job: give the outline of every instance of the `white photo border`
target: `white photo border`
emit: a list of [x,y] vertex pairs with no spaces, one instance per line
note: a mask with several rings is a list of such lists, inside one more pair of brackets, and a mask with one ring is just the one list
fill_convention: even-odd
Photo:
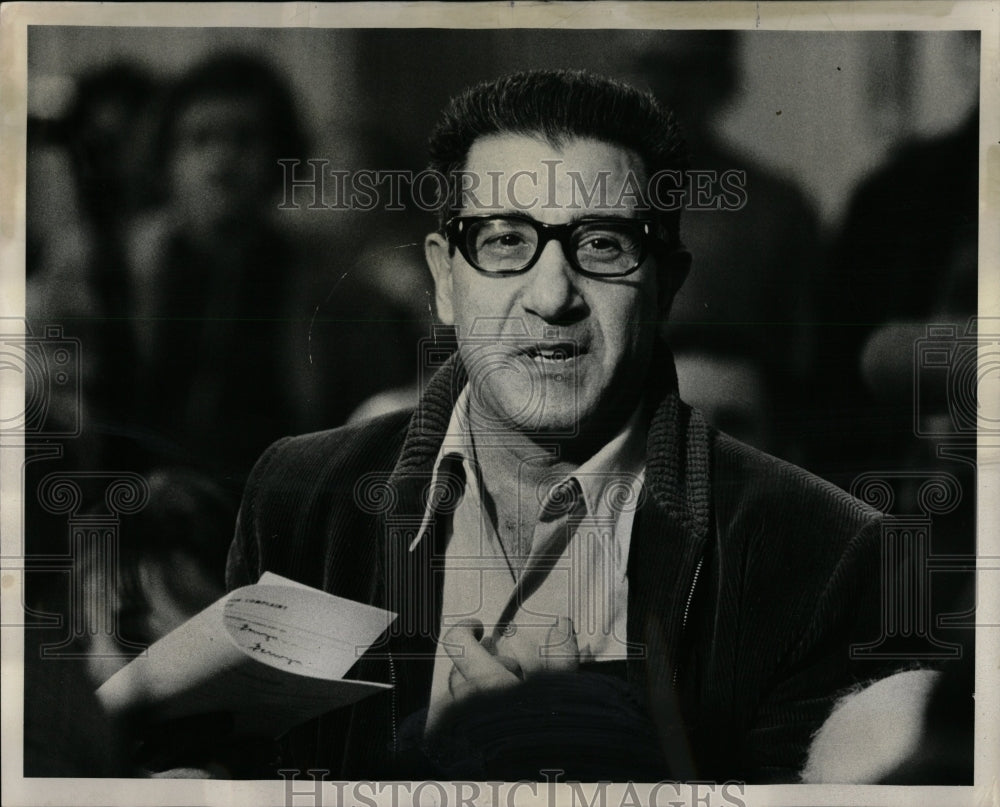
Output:
[[[981,31],[980,141],[979,317],[1000,316],[1000,97],[1000,4],[970,2],[718,3],[599,2],[589,3],[253,3],[4,3],[0,31],[0,170],[4,191],[0,196],[0,318],[24,317],[27,40],[28,26],[175,26],[220,27],[521,28],[609,28],[734,29],[834,31],[855,30],[977,30]],[[980,437],[978,472],[978,551],[980,558],[976,665],[975,782],[974,787],[805,786],[748,786],[742,797],[747,805],[982,805],[1000,803],[1000,635],[1000,510],[997,506],[1000,447]],[[281,782],[60,779],[24,779],[22,770],[23,634],[19,628],[2,628],[2,802],[6,805],[172,805],[287,804],[286,784]],[[22,607],[23,559],[20,555],[23,446],[3,437],[0,456],[2,534],[2,611],[15,619]],[[516,790],[517,804],[570,804],[575,794],[563,786]],[[24,389],[8,384],[0,389],[3,412],[23,401]],[[624,783],[607,788],[607,804],[619,804],[626,796]],[[338,804],[336,787],[327,783],[322,803]],[[507,804],[513,796],[509,785],[495,792]],[[390,804],[391,790],[375,797],[376,802]]]

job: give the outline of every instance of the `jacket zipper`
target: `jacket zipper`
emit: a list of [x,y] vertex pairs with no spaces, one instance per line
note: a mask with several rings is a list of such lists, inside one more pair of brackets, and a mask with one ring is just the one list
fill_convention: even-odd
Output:
[[397,730],[398,718],[397,688],[396,673],[394,661],[391,651],[387,651],[390,671],[391,695],[391,716],[392,746],[394,755],[398,753],[398,734]]
[[[683,611],[682,618],[681,632],[678,638],[678,647],[681,644],[687,624],[695,590],[703,564],[704,558],[700,557],[696,566]],[[672,677],[672,686],[676,688],[680,665],[680,656],[678,652],[678,662],[675,664]]]

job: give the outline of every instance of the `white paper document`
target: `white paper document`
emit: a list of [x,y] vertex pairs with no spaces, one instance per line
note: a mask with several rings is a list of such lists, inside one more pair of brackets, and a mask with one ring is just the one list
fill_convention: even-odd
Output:
[[388,684],[342,679],[347,672],[397,616],[379,608],[337,597],[268,572],[257,583],[231,592],[149,647],[146,653],[116,673],[96,691],[104,707],[113,715],[140,714],[152,722],[207,713],[232,713],[234,734],[276,737],[293,726],[392,686]]

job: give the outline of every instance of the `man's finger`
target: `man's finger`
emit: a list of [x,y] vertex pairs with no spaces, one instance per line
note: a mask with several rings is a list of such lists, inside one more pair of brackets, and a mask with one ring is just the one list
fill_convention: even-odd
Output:
[[449,692],[457,701],[472,693],[505,688],[521,680],[521,668],[516,659],[506,656],[497,656],[498,667],[487,675],[474,678],[466,679],[453,664],[448,683]]
[[550,672],[573,672],[579,667],[579,650],[576,632],[572,620],[567,617],[559,617],[555,625],[550,628],[545,644],[540,649],[544,670]]
[[482,691],[506,687],[520,680],[520,667],[515,659],[495,655],[479,641],[483,634],[483,624],[477,620],[469,619],[456,624],[445,633],[441,641],[453,664],[448,681],[449,692],[457,699],[476,691]]
[[447,630],[442,640],[445,649],[459,673],[466,680],[503,676],[514,677],[514,674],[481,644],[477,637],[481,637],[483,632],[482,623],[477,620],[464,620]]

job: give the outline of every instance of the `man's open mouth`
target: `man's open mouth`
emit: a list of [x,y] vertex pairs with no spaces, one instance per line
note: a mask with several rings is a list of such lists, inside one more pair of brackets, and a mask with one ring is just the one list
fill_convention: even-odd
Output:
[[565,363],[573,360],[587,352],[581,346],[573,342],[553,342],[549,343],[540,343],[524,347],[520,352],[532,360],[557,363]]

